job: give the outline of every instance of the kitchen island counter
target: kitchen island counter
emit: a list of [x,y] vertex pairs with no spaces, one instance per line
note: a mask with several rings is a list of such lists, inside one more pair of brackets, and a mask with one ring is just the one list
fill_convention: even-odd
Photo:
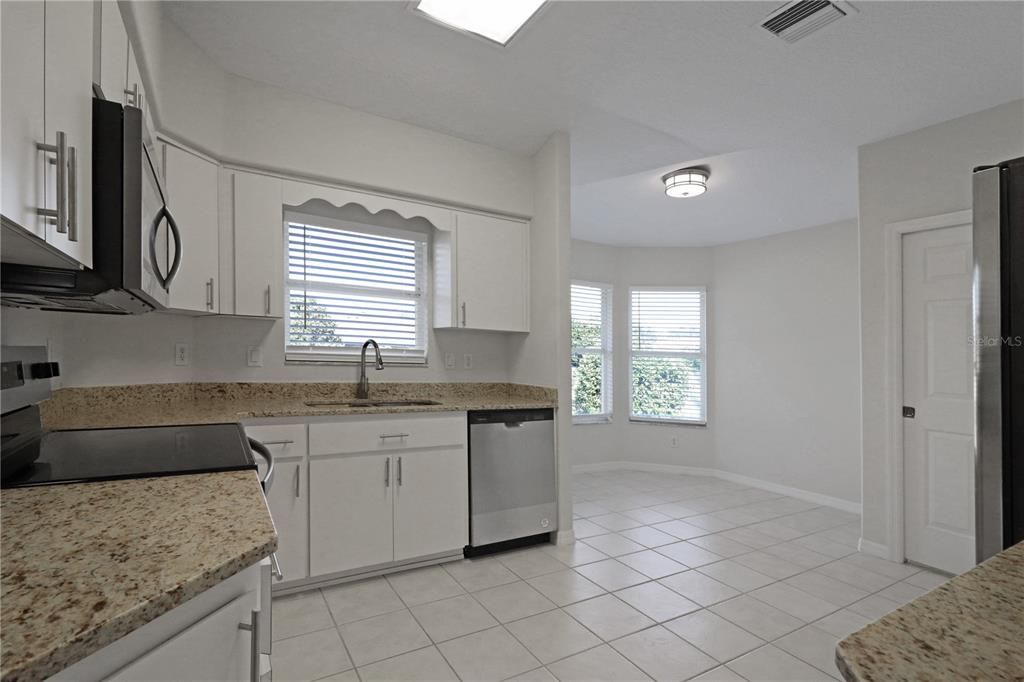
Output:
[[277,536],[255,471],[242,471],[7,489],[0,493],[2,532],[0,536],[0,641],[3,650],[0,678],[5,682],[45,679],[121,638],[266,557],[277,548]]
[[837,644],[836,663],[847,681],[887,680],[985,680],[1022,679],[1024,673],[1024,543],[1019,543],[847,637]]

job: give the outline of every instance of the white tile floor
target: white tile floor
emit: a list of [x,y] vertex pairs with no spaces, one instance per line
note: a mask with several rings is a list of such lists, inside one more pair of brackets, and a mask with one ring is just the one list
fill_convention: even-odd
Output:
[[852,514],[713,478],[626,471],[580,474],[574,478],[577,543],[571,546],[545,546],[469,561],[462,561],[274,599],[274,680],[603,680],[828,680],[839,677],[832,656],[838,639],[944,582],[943,576],[855,552],[860,521]]

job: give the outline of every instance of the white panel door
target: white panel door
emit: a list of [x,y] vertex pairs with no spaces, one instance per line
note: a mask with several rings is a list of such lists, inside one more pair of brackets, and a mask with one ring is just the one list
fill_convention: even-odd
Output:
[[[49,243],[88,267],[92,266],[92,124],[93,43],[95,16],[93,3],[69,0],[55,1],[45,2],[45,131],[47,142],[52,143],[58,130],[66,133],[69,150],[67,191],[69,226],[47,225],[46,232]],[[55,172],[47,173],[47,208],[56,208],[56,191]]]
[[307,461],[302,457],[288,459],[280,458],[282,446],[266,445],[276,459],[274,477],[266,493],[268,503],[278,536],[277,555],[284,581],[298,580],[308,576],[308,499]]
[[973,357],[969,339],[972,333],[972,235],[968,225],[907,234],[903,238],[903,338],[904,404],[916,410],[914,418],[904,418],[904,504],[906,559],[955,574],[974,566],[974,518]]
[[102,0],[101,7],[100,86],[105,99],[124,104],[128,65],[128,38],[126,29],[116,0]]
[[257,592],[250,591],[225,605],[107,678],[117,682],[155,682],[189,680],[245,681],[250,679],[251,632],[239,628],[239,624],[251,624],[252,611],[258,607]]
[[45,205],[46,175],[56,172],[48,162],[52,156],[39,151],[35,145],[39,142],[54,142],[53,136],[44,140],[44,4],[40,2],[2,2],[0,6],[0,65],[3,91],[0,100],[0,146],[2,150],[2,205],[0,211],[5,217],[41,238],[46,236],[45,219],[37,214],[36,209]]
[[235,314],[248,316],[279,317],[283,315],[284,296],[283,275],[283,222],[282,183],[280,179],[251,173],[235,172],[233,178],[235,297]]
[[218,166],[210,161],[168,144],[163,144],[164,161],[165,200],[181,234],[183,250],[180,269],[169,291],[168,307],[179,310],[218,313],[219,224],[218,191]]
[[462,549],[468,542],[468,462],[466,449],[460,446],[434,450],[394,453],[396,471],[395,506],[395,561]]
[[522,222],[462,212],[456,214],[457,244],[457,277],[459,326],[472,329],[508,331],[528,331],[528,309],[529,273],[527,252],[529,241],[529,225]]
[[312,457],[309,462],[310,500],[310,576],[317,576],[390,562],[394,559],[393,536],[393,506],[394,466],[390,455],[346,456]]

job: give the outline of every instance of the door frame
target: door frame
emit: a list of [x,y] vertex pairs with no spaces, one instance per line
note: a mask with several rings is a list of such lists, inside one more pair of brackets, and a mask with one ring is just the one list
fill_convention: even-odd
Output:
[[903,236],[912,233],[973,224],[972,210],[962,210],[937,215],[885,224],[884,231],[885,275],[885,324],[886,340],[884,354],[884,399],[887,439],[885,451],[886,467],[886,499],[888,511],[887,535],[888,547],[860,547],[864,551],[885,556],[891,561],[902,562],[906,559],[904,516],[904,435],[902,409],[904,403],[903,348]]

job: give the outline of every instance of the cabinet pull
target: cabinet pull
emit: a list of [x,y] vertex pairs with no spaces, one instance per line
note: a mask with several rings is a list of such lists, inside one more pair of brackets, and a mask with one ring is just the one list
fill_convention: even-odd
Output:
[[214,279],[212,276],[207,282],[206,286],[207,292],[207,306],[208,310],[213,310],[214,304]]
[[466,304],[464,301],[461,305],[462,325],[462,327],[466,327],[467,322],[466,321],[467,316],[466,315]]
[[238,625],[239,629],[250,632],[251,636],[250,661],[250,682],[259,682],[260,674],[260,654],[259,635],[260,631],[259,622],[259,610],[252,610],[250,619],[250,623],[241,623]]
[[394,439],[396,438],[400,439],[409,437],[409,433],[397,433],[395,434],[380,434],[379,437],[381,440]]
[[271,308],[271,286],[268,284],[265,291],[265,314],[270,316]]
[[402,457],[399,457],[398,459],[397,482],[399,487],[402,486],[402,473],[403,469],[402,464]]
[[293,444],[295,440],[285,439],[286,440],[260,441],[265,445],[282,445]]
[[56,198],[57,206],[55,210],[42,207],[37,209],[37,214],[45,217],[56,224],[57,231],[63,233],[67,231],[68,208],[67,203],[67,157],[68,151],[65,132],[57,130],[54,145],[41,142],[36,143],[37,150],[55,154],[55,158],[50,161],[55,166],[57,183],[56,192]]
[[272,572],[275,579],[279,581],[284,578],[276,553],[276,551],[270,555],[271,567]]
[[385,459],[385,486],[387,489],[390,485],[390,457]]
[[124,89],[125,99],[125,105],[129,104],[134,107],[139,108],[138,102],[139,98],[139,87],[138,83],[135,83],[132,89]]
[[68,150],[68,177],[67,184],[68,204],[67,208],[68,214],[68,239],[73,242],[78,242],[78,223],[77,218],[78,214],[77,177],[77,151],[75,147],[70,147]]
[[295,497],[299,498],[301,494],[300,489],[300,465],[296,464],[295,469],[295,473],[294,480],[295,478],[294,493]]

